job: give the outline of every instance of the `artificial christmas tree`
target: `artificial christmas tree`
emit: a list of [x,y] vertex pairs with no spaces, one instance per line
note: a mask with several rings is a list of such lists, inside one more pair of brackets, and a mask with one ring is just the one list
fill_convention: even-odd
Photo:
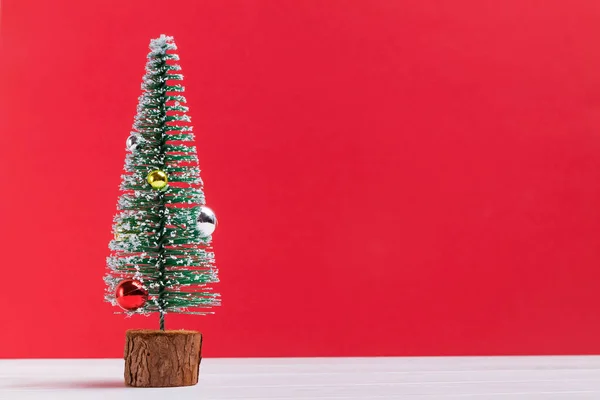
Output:
[[202,314],[210,313],[210,308],[220,304],[218,295],[211,290],[210,284],[218,281],[211,244],[211,235],[216,225],[214,213],[206,207],[196,149],[192,143],[194,139],[182,86],[179,82],[183,80],[173,37],[163,36],[150,42],[150,49],[132,133],[126,143],[127,153],[121,187],[122,192],[113,226],[114,238],[110,243],[111,254],[107,260],[108,272],[104,279],[107,284],[106,300],[121,307],[126,314],[145,314],[158,313],[160,331],[128,330],[125,351],[125,380],[128,385],[145,387],[194,385],[197,381],[202,337],[198,331],[165,331],[165,315],[169,313]]

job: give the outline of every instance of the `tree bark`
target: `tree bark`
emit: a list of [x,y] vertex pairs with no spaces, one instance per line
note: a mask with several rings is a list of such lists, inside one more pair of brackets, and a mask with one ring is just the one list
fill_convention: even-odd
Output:
[[125,385],[136,387],[165,387],[188,386],[197,384],[201,357],[202,336],[200,332],[192,331],[128,330],[126,334],[125,357]]

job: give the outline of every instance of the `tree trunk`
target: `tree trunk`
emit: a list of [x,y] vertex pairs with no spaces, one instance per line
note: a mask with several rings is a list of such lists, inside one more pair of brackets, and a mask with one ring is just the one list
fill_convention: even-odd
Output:
[[197,384],[201,357],[202,336],[200,332],[192,331],[128,330],[126,334],[125,357],[125,385],[136,387],[164,387],[189,386]]

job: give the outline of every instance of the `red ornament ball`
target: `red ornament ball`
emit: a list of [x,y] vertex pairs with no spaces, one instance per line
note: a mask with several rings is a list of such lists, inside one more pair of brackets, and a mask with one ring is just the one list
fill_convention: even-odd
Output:
[[132,279],[125,279],[118,284],[116,288],[115,295],[116,300],[119,306],[125,310],[130,311],[134,311],[143,306],[148,299],[148,292],[139,281]]

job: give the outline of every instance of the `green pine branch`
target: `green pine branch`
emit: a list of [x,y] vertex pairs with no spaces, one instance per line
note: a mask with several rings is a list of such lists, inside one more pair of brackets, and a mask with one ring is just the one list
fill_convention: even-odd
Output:
[[[132,132],[140,138],[136,150],[126,156],[125,169],[120,188],[123,192],[118,203],[118,210],[113,228],[115,239],[110,242],[111,254],[107,260],[108,272],[105,278],[107,285],[107,300],[114,304],[114,288],[124,278],[131,277],[140,281],[149,291],[149,301],[134,313],[160,313],[160,328],[164,329],[165,313],[207,314],[209,308],[219,305],[219,295],[210,291],[210,284],[218,281],[213,255],[210,245],[211,238],[202,237],[196,223],[200,205],[205,204],[196,147],[192,144],[194,137],[184,93],[183,77],[180,66],[176,63],[179,58],[174,52],[176,48],[172,38],[163,36],[151,42],[142,89]],[[169,185],[165,190],[154,190],[146,181],[147,175],[156,168],[164,171],[168,175]]]

